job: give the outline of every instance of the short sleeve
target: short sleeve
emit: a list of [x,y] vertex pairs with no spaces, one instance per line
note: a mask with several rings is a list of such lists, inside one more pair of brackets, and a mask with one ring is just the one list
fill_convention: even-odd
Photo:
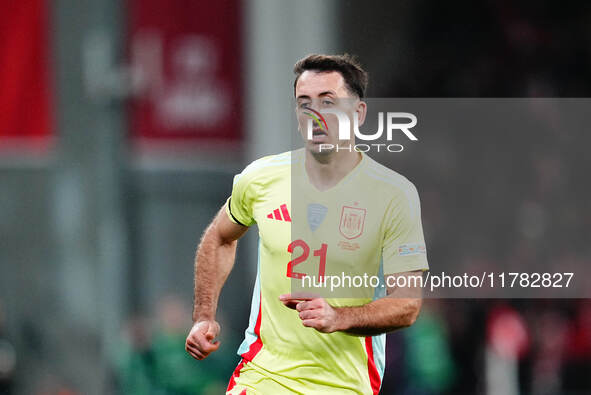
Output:
[[414,185],[409,184],[396,193],[391,201],[386,213],[385,221],[384,240],[382,252],[384,274],[391,274],[417,270],[428,270],[428,265],[421,219],[419,196]]
[[226,206],[226,211],[231,221],[244,226],[251,226],[256,222],[253,217],[253,207],[254,199],[250,177],[245,176],[244,172],[235,176],[231,196],[228,198]]

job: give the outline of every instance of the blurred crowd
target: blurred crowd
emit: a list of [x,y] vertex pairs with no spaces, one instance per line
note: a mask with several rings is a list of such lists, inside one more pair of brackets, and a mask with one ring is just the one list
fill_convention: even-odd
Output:
[[199,362],[193,359],[185,351],[185,339],[191,324],[191,311],[186,302],[176,295],[168,295],[160,301],[153,317],[136,315],[129,318],[122,334],[122,346],[118,351],[114,369],[113,393],[134,395],[148,395],[152,394],[169,395],[184,395],[197,394],[212,395],[224,393],[229,378],[237,362],[236,350],[237,344],[230,329],[222,332],[219,339],[224,346],[222,351],[214,353],[205,361]]
[[[404,165],[410,178],[419,179],[425,229],[433,267],[439,262],[458,262],[463,270],[510,268],[524,272],[552,268],[556,271],[575,267],[586,271],[591,261],[589,238],[591,227],[591,189],[586,181],[589,162],[585,150],[591,140],[580,128],[569,128],[552,121],[553,108],[545,108],[542,117],[551,122],[520,135],[506,136],[501,129],[496,139],[474,133],[460,136],[463,142],[441,147],[452,160],[446,162],[417,158]],[[591,84],[591,52],[588,44],[591,10],[589,2],[516,2],[497,0],[482,2],[418,2],[410,23],[412,56],[390,87],[382,91],[383,96],[400,97],[588,97]],[[481,393],[487,388],[486,376],[491,368],[487,352],[497,353],[491,331],[500,307],[511,313],[521,330],[504,334],[508,339],[523,338],[515,351],[516,355],[500,361],[516,360],[518,389],[522,393],[545,394],[583,394],[591,391],[591,301],[583,299],[557,300],[475,300],[428,300],[415,326],[389,336],[389,368],[382,392],[389,394]],[[427,152],[426,157],[441,157],[441,152]]]
[[[591,378],[589,374],[591,363],[591,300],[513,300],[445,300],[427,299],[424,304],[420,317],[412,327],[388,335],[387,350],[387,365],[381,393],[391,395],[470,394],[487,392],[487,377],[495,374],[493,354],[501,366],[515,364],[516,383],[519,393],[546,394],[586,394],[591,390]],[[111,365],[110,393],[135,395],[183,395],[196,394],[211,395],[223,393],[229,378],[238,361],[235,353],[240,339],[222,322],[222,348],[202,362],[195,361],[184,351],[184,341],[190,322],[190,309],[186,302],[174,294],[161,298],[154,315],[131,315],[122,331],[120,342]],[[9,338],[4,336],[0,320],[0,395],[11,394],[18,367],[18,355]],[[47,373],[34,390],[34,395],[74,395],[83,393],[56,375]],[[498,381],[511,379],[509,375],[497,377]]]
[[[186,335],[191,323],[191,311],[187,303],[178,296],[171,294],[160,299],[154,311],[144,315],[134,314],[127,319],[117,343],[116,349],[111,352],[113,359],[108,362],[110,372],[106,389],[108,394],[142,395],[217,395],[225,392],[227,382],[237,363],[236,351],[238,346],[238,340],[230,329],[225,330],[219,337],[224,346],[221,351],[210,356],[206,362],[197,362],[186,353],[184,347]],[[40,371],[32,370],[25,361],[19,361],[17,348],[3,330],[2,321],[0,315],[0,395],[23,393],[23,387],[35,395],[79,395],[84,393],[84,389],[76,387],[50,366],[46,366]],[[21,380],[17,388],[17,379]]]
[[[487,377],[494,373],[495,368],[487,354],[495,354],[502,365],[515,363],[516,383],[519,393],[546,394],[582,394],[591,391],[591,378],[588,373],[591,366],[591,300],[479,300],[445,300],[427,299],[424,304],[420,317],[412,327],[388,335],[386,372],[381,393],[390,395],[401,394],[473,394],[487,392]],[[122,343],[114,367],[113,393],[178,395],[223,393],[230,376],[238,361],[236,353],[240,333],[234,333],[222,322],[222,348],[202,362],[193,361],[183,350],[190,314],[187,304],[176,296],[171,295],[162,299],[153,318],[137,316],[130,317],[122,334]]]
[[591,300],[572,301],[532,300],[507,301],[501,300],[426,300],[419,318],[413,327],[388,335],[387,373],[384,380],[382,394],[447,394],[506,393],[491,388],[491,382],[487,383],[487,377],[510,381],[511,375],[495,376],[495,358],[500,364],[508,366],[515,364],[515,384],[517,393],[546,394],[586,394],[591,388],[591,380],[588,373],[591,366]]

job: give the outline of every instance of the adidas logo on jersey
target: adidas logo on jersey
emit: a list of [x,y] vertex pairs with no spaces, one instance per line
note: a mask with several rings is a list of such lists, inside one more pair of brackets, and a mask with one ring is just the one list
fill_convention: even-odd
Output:
[[291,222],[291,218],[287,208],[287,204],[283,204],[279,207],[281,208],[276,209],[272,212],[267,215],[267,218],[282,221]]

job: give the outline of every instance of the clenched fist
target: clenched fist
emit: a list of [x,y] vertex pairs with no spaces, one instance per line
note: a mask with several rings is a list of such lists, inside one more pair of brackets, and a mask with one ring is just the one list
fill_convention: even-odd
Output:
[[211,353],[217,350],[220,345],[220,341],[213,341],[218,335],[220,331],[220,325],[215,321],[212,320],[208,321],[200,321],[195,323],[189,333],[186,340],[186,350],[194,359],[201,360],[205,358]]

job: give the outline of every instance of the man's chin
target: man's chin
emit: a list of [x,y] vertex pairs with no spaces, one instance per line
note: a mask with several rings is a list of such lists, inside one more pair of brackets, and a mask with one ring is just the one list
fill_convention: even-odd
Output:
[[335,152],[335,146],[334,144],[326,143],[314,143],[311,142],[307,143],[307,150],[311,153],[315,155],[327,155],[331,153]]

